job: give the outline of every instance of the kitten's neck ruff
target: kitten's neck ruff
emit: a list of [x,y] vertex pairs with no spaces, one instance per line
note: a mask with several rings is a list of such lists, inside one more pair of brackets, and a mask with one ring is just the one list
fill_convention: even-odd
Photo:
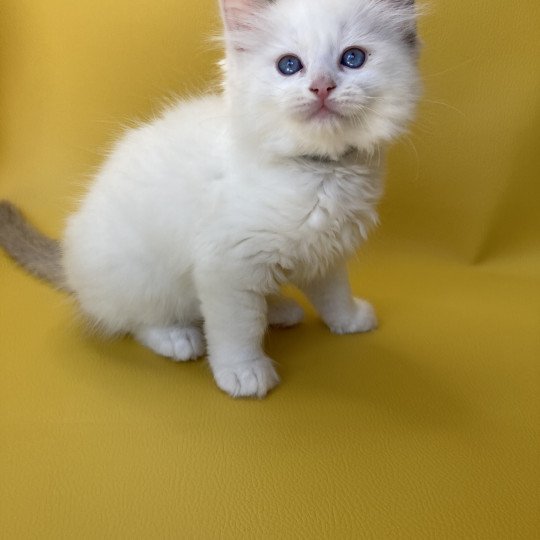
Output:
[[328,165],[337,165],[342,164],[346,161],[354,156],[359,154],[358,150],[351,147],[342,154],[336,158],[327,155],[315,154],[305,154],[298,156],[297,160],[308,163],[311,163],[315,165],[319,164]]

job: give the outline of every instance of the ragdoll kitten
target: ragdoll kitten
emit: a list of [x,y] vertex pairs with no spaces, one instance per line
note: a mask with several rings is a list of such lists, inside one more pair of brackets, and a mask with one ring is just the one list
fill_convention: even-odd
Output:
[[75,294],[83,312],[106,334],[128,333],[159,354],[180,361],[207,355],[218,387],[233,396],[263,396],[280,381],[273,365],[261,347],[267,325],[292,326],[302,319],[301,307],[279,295],[280,285],[291,282],[305,292],[326,324],[335,333],[366,332],[377,326],[372,306],[351,294],[345,263],[377,219],[375,207],[381,192],[380,163],[384,145],[400,133],[411,116],[418,96],[416,14],[413,0],[221,0],[226,46],[223,93],[177,104],[157,120],[128,132],[115,146],[76,213],[69,218],[62,246],[38,235],[7,202],[1,205],[0,243],[24,266]]

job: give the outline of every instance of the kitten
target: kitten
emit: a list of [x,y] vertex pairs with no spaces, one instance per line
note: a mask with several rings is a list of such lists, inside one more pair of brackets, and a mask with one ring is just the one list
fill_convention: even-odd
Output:
[[267,325],[292,326],[303,318],[299,305],[280,296],[280,285],[290,282],[304,291],[330,329],[336,333],[366,332],[377,326],[372,306],[352,297],[345,264],[377,219],[376,205],[381,193],[381,156],[385,144],[399,134],[412,115],[419,92],[417,65],[416,11],[413,0],[221,0],[226,50],[222,93],[179,103],[155,121],[128,132],[115,146],[76,213],[69,218],[61,247],[32,229],[8,202],[0,205],[0,242],[23,266],[73,293],[83,311],[106,335],[129,333],[156,353],[181,361],[207,355],[218,387],[233,396],[263,396],[280,381],[271,360],[263,353],[262,342]]

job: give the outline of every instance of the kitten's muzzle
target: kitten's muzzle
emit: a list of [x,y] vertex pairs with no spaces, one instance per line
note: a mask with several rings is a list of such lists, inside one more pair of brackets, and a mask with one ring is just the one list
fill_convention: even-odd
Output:
[[330,94],[337,86],[334,80],[328,77],[321,77],[312,82],[310,87],[310,91],[318,97],[323,104]]

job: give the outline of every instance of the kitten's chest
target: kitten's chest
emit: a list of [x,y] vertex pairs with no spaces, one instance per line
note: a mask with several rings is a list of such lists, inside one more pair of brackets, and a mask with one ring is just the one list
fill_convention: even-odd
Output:
[[337,259],[350,255],[358,246],[369,230],[377,221],[376,205],[380,197],[381,187],[379,173],[370,168],[358,165],[337,167],[323,164],[304,164],[298,171],[298,181],[301,187],[291,202],[289,214],[284,216],[287,226],[280,243],[279,256],[281,266],[287,269],[290,280],[299,281],[313,278],[325,272]]

